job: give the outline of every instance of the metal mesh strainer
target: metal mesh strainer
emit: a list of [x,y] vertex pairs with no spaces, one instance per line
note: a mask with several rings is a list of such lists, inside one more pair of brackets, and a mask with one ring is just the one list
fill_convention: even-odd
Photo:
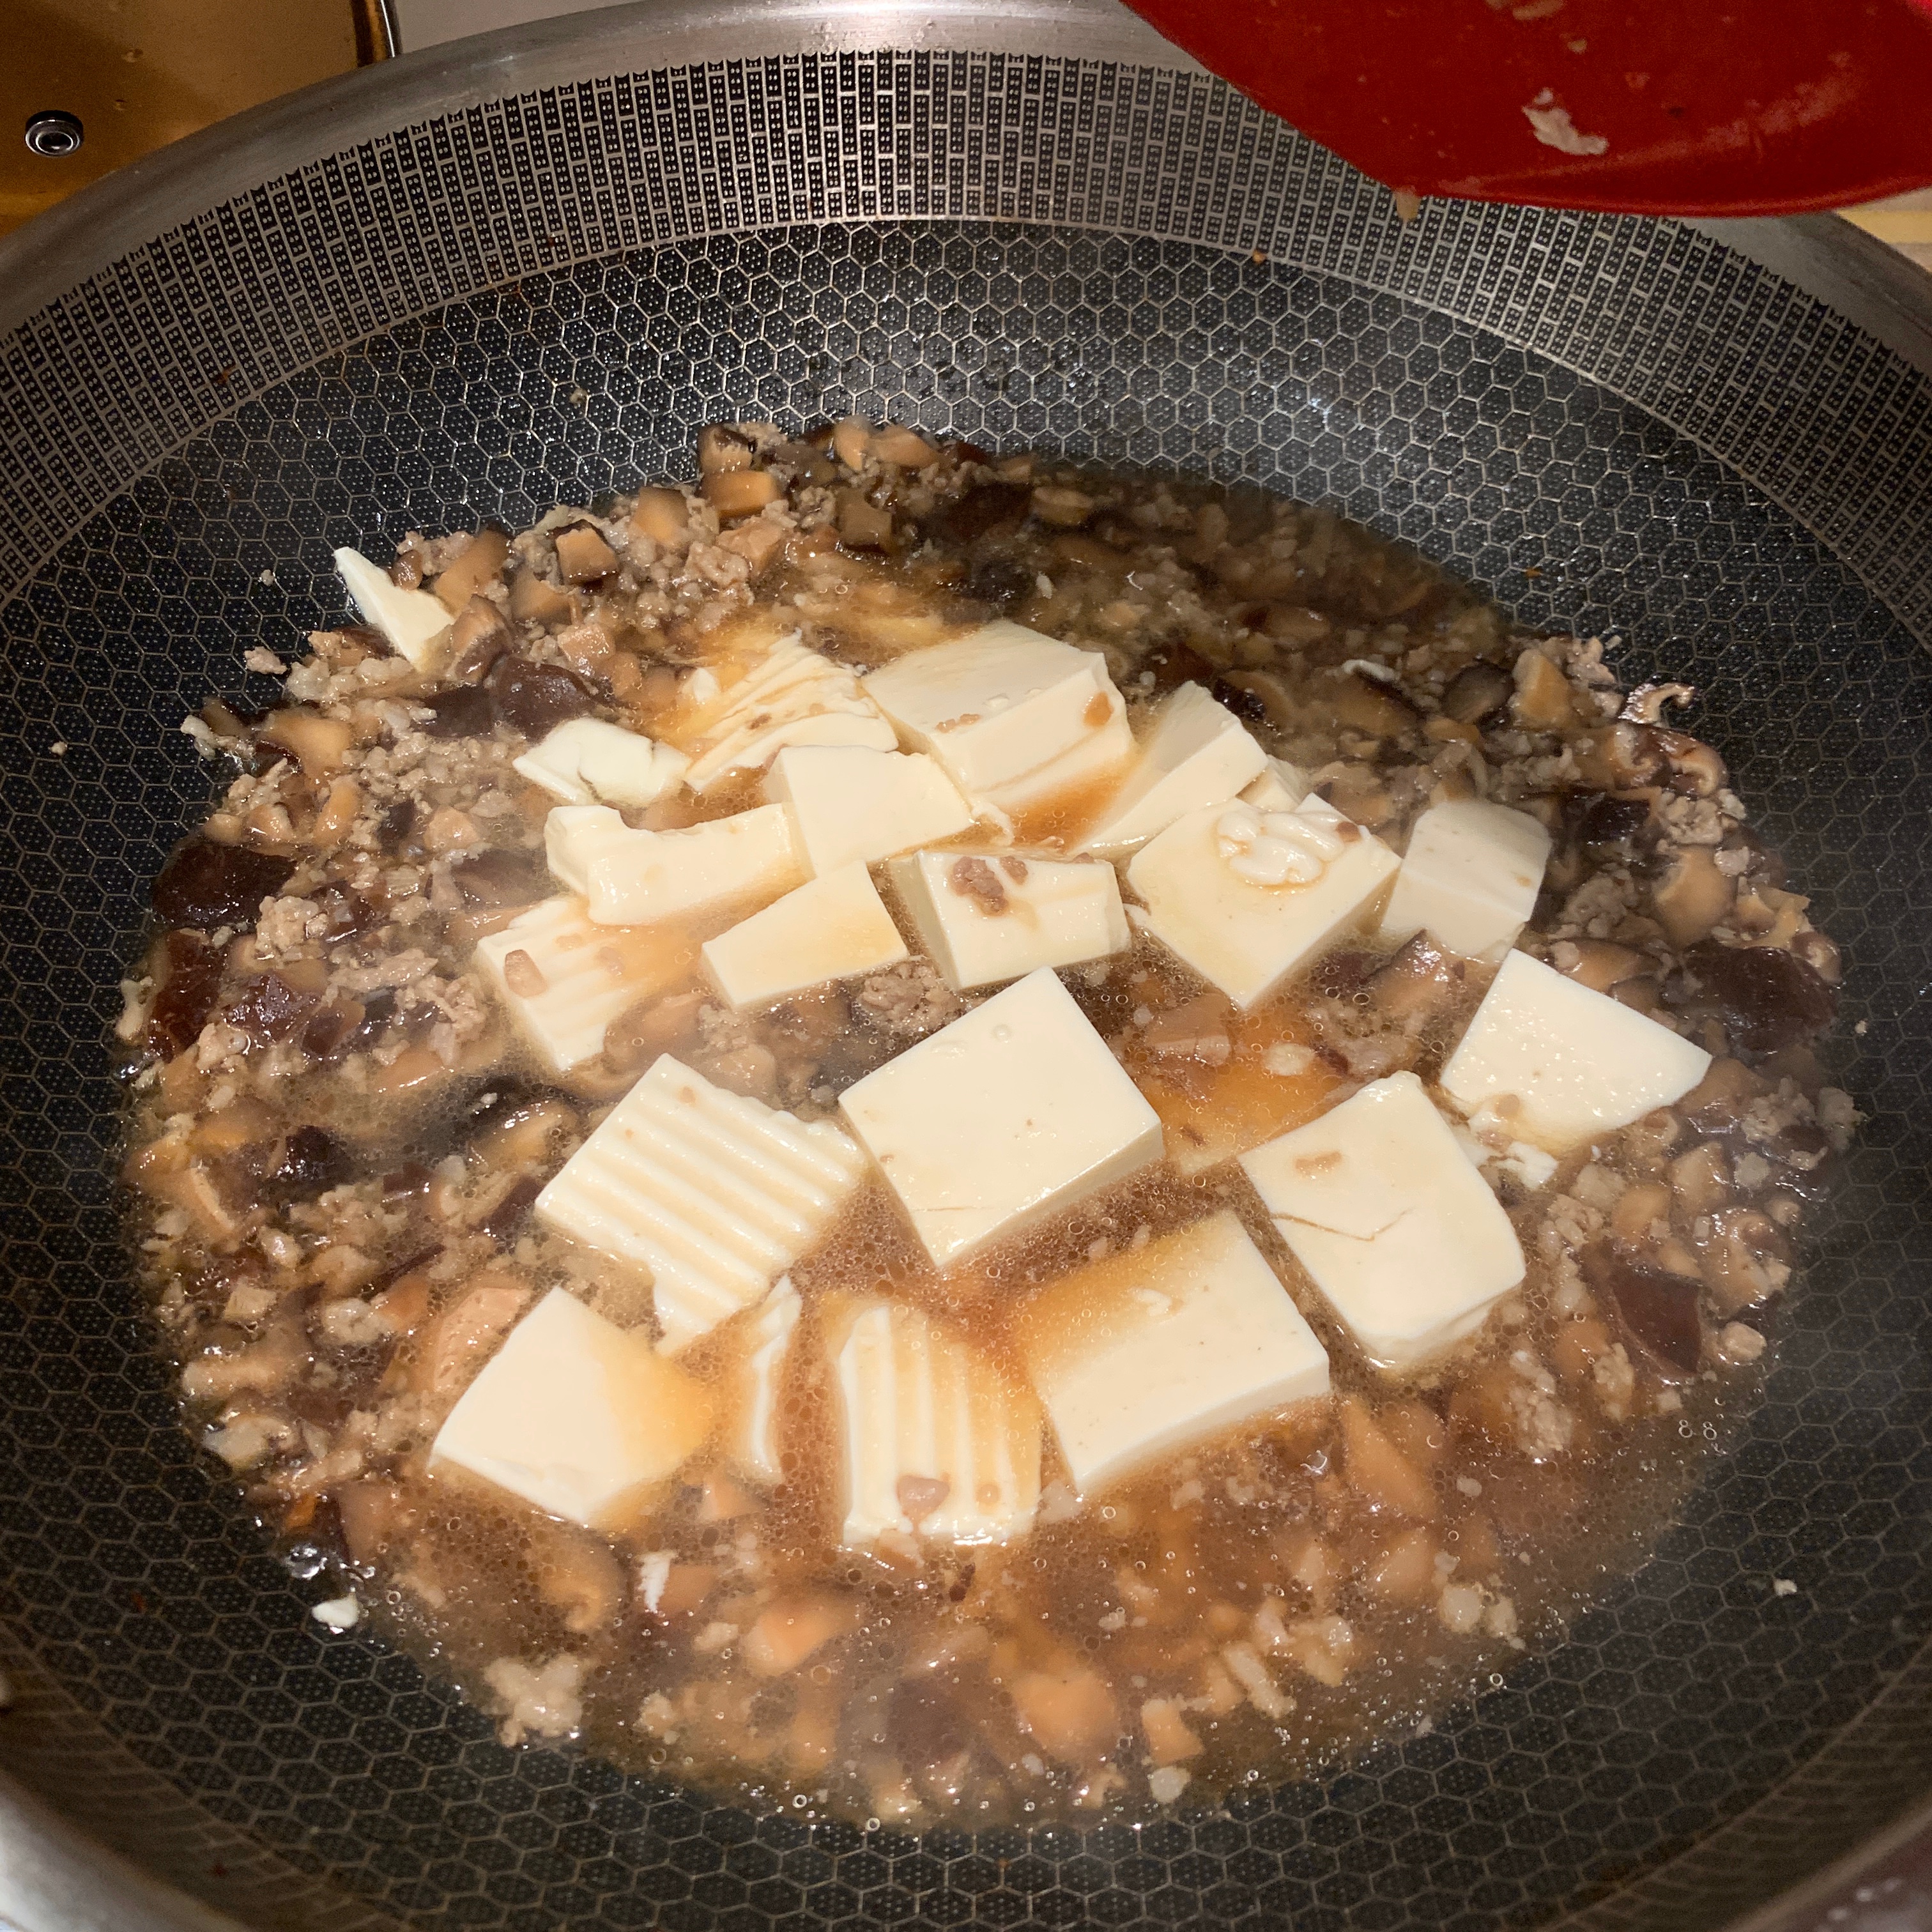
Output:
[[[1694,1927],[1731,1919],[1924,1802],[1932,1777],[1932,1382],[1920,1305],[1932,1268],[1927,1102],[1932,634],[1932,382],[1790,287],[1688,230],[1492,209],[1433,209],[1406,232],[1384,196],[1086,4],[1048,14],[817,21],[623,10],[415,62],[201,141],[14,249],[0,404],[14,486],[0,509],[5,604],[7,1115],[0,1128],[8,1304],[0,1334],[0,1661],[15,1684],[0,1759],[22,1791],[180,1891],[259,1928],[1066,1924]],[[208,686],[244,688],[239,653],[334,612],[331,544],[488,516],[509,522],[680,462],[695,426],[721,414],[806,420],[850,412],[1244,479],[1328,502],[1417,544],[1538,622],[1622,632],[1628,674],[1687,672],[1706,692],[1701,717],[1852,961],[1839,1073],[1874,1117],[1790,1308],[1766,1405],[1647,1570],[1475,1706],[1333,1778],[1157,1828],[902,1838],[746,1817],[555,1754],[514,1754],[402,1660],[324,1632],[183,1436],[135,1312],[118,1240],[100,1030],[158,858],[201,808],[206,777],[173,725]],[[124,1894],[104,1923],[200,1924],[186,1905]],[[0,1795],[5,1844],[46,1846],[48,1820]]]

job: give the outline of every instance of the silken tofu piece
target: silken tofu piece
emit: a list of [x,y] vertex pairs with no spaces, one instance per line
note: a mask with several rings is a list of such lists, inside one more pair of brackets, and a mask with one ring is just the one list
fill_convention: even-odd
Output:
[[590,863],[603,852],[622,850],[635,834],[615,808],[602,804],[577,804],[554,806],[544,817],[545,861],[554,877],[573,892],[581,896],[587,891]]
[[733,1405],[724,1434],[727,1451],[740,1471],[760,1484],[773,1486],[783,1480],[778,1426],[784,1377],[802,1310],[801,1298],[788,1276],[781,1277],[762,1304],[738,1318],[739,1352],[728,1375],[727,1384]]
[[1262,813],[1295,809],[1307,796],[1310,788],[1308,775],[1300,767],[1283,759],[1270,755],[1262,772],[1240,794],[1241,800]]
[[1550,836],[1540,821],[1526,813],[1475,800],[1438,804],[1422,813],[1415,823],[1379,929],[1384,940],[1399,943],[1422,930],[1450,952],[1488,962],[1502,959],[1533,910],[1550,850]]
[[663,1352],[675,1354],[731,1315],[763,1299],[776,1280],[820,1240],[865,1177],[866,1157],[844,1132],[830,1120],[806,1124],[790,1114],[717,1088],[668,1054],[661,1057],[539,1193],[533,1211],[542,1222],[606,1255],[650,1270]]
[[1100,654],[1083,650],[1001,620],[953,641],[909,652],[868,676],[866,690],[897,728],[902,742],[938,759],[968,797],[1010,813],[1123,769],[1134,747],[1123,703]]
[[780,750],[791,745],[854,746],[886,752],[896,748],[896,733],[852,671],[803,645],[796,631],[772,642],[741,677],[727,685],[694,716],[679,721],[678,740],[692,760],[685,780],[700,796],[733,772],[756,770],[770,764]]
[[557,725],[535,747],[513,761],[513,770],[567,805],[644,807],[652,803],[680,784],[689,761],[682,752],[613,724],[591,718],[576,718]]
[[696,946],[676,928],[632,928],[593,925],[581,897],[566,894],[544,901],[478,943],[475,957],[522,1032],[554,1071],[562,1073],[602,1052],[609,1023],[633,1006],[680,984],[695,973],[698,957]]
[[431,668],[439,653],[440,641],[452,625],[452,614],[434,596],[419,590],[398,586],[389,575],[352,548],[342,548],[334,551],[334,565],[360,616],[399,655],[418,670]]
[[647,1337],[619,1328],[556,1287],[525,1316],[457,1402],[433,1442],[430,1466],[466,1471],[554,1514],[590,1528],[620,1532],[633,1526],[669,1480],[705,1439],[711,1426],[714,1400],[704,1384],[652,1350]]
[[1469,1114],[1485,1106],[1511,1135],[1558,1156],[1672,1102],[1699,1083],[1709,1064],[1710,1055],[1661,1024],[1517,950],[1509,953],[1442,1075],[1442,1089]]
[[738,1012],[759,1009],[795,992],[891,966],[909,957],[908,950],[863,864],[855,862],[835,872],[812,879],[704,945],[701,953],[706,971],[727,1003]]
[[1266,997],[1294,971],[1364,916],[1397,868],[1397,859],[1382,842],[1318,798],[1310,798],[1292,812],[1261,812],[1246,803],[1208,808],[1178,821],[1139,851],[1128,866],[1127,881],[1147,907],[1148,926],[1159,940],[1245,1010]]
[[1043,968],[1018,981],[848,1088],[839,1102],[843,1115],[881,1172],[930,1259],[941,1270],[1160,1159],[1162,1145],[1158,1118],[1052,972]]
[[1042,1432],[1038,1402],[968,1341],[919,1310],[875,1300],[842,1311],[828,1324],[828,1344],[838,1398],[843,1509],[842,1542],[862,1549],[890,1533],[963,1545],[1004,1543],[1024,1533],[1033,1522],[1040,1498]]
[[1318,1118],[1241,1156],[1241,1165],[1285,1240],[1339,1319],[1372,1363],[1397,1372],[1418,1367],[1480,1325],[1496,1301],[1523,1280],[1525,1262],[1511,1222],[1414,1074],[1403,1072],[1372,1083]]
[[957,992],[1016,979],[1034,970],[1088,962],[1125,950],[1132,940],[1114,868],[1108,862],[1048,861],[1004,855],[928,851],[893,862],[888,872],[920,940],[948,986]]
[[1178,686],[1162,702],[1124,782],[1082,844],[1082,850],[1111,858],[1126,856],[1187,813],[1232,800],[1265,772],[1268,757],[1238,718],[1196,683]]
[[1016,1324],[1019,1348],[1077,1487],[1084,1496],[1204,1438],[1296,1402],[1325,1396],[1330,1384],[1327,1354],[1285,1288],[1232,1213],[1224,1210],[1134,1251],[1115,1256],[1052,1284],[1025,1306]]
[[869,863],[958,836],[974,824],[973,810],[945,771],[929,756],[854,746],[789,746],[778,754],[764,781],[764,796],[770,802],[788,804],[795,814],[806,856],[814,873],[822,876],[853,862]]
[[588,816],[604,807],[554,808],[546,823],[547,854],[552,871],[585,896],[591,919],[599,924],[648,925],[736,903],[751,907],[767,903],[804,881],[807,872],[789,806],[772,804],[680,830],[661,832],[638,830]]

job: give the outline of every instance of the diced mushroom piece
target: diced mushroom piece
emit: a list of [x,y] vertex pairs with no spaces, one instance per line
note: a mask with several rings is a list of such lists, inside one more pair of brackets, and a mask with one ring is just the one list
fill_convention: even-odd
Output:
[[350,1561],[363,1567],[373,1564],[388,1548],[405,1536],[415,1523],[414,1511],[398,1484],[371,1478],[347,1484],[336,1492],[335,1502]]
[[1426,1601],[1438,1582],[1436,1562],[1439,1546],[1432,1531],[1420,1527],[1403,1532],[1394,1538],[1371,1564],[1363,1578],[1367,1588],[1375,1595],[1394,1604],[1413,1604]]
[[583,585],[596,583],[617,572],[620,561],[599,530],[586,524],[559,532],[554,539],[559,573],[567,584]]
[[1392,682],[1348,669],[1336,676],[1328,697],[1336,720],[1341,725],[1376,738],[1395,738],[1414,730],[1420,718],[1414,705]]
[[1732,1041],[1750,1053],[1768,1053],[1810,1040],[1830,1024],[1838,1006],[1836,992],[1810,966],[1791,952],[1768,946],[1731,946],[1707,938],[1687,950],[1684,964],[1708,998],[1716,1001]]
[[501,1337],[522,1312],[532,1294],[529,1286],[508,1276],[487,1273],[476,1276],[443,1312],[425,1341],[413,1378],[417,1388],[437,1396],[452,1393],[480,1367],[482,1354]]
[[338,770],[346,760],[355,741],[353,728],[347,720],[327,717],[306,710],[289,709],[272,712],[259,730],[261,740],[290,753],[299,761],[305,776],[326,776]]
[[1810,968],[1829,986],[1836,987],[1842,976],[1842,958],[1839,947],[1828,935],[1813,927],[1798,932],[1791,940],[1790,950],[1794,956]]
[[696,447],[700,474],[707,480],[716,475],[743,470],[751,465],[754,453],[752,441],[736,425],[720,423],[706,425],[699,433]]
[[1158,1060],[1192,1060],[1210,1067],[1226,1064],[1232,1052],[1229,1028],[1232,1010],[1231,1003],[1219,992],[1209,992],[1156,1015],[1142,1032],[1142,1042]]
[[1738,1060],[1726,1057],[1714,1059],[1699,1084],[1675,1104],[1677,1109],[1695,1126],[1706,1132],[1719,1132],[1735,1126],[1753,1102],[1769,1090],[1768,1082]]
[[1452,677],[1442,693],[1442,713],[1454,722],[1475,727],[1499,718],[1504,712],[1515,688],[1514,680],[1502,668],[1483,661],[1466,666]]
[[1720,1142],[1702,1142],[1672,1161],[1669,1171],[1670,1184],[1678,1207],[1687,1220],[1713,1213],[1724,1205],[1730,1197],[1731,1172],[1727,1154]]
[[308,1353],[299,1326],[293,1322],[281,1322],[254,1345],[229,1354],[206,1354],[187,1364],[182,1373],[182,1392],[191,1400],[226,1400],[244,1391],[262,1394],[274,1393],[286,1385],[304,1364]]
[[1511,712],[1514,722],[1520,728],[1529,731],[1558,731],[1580,722],[1570,686],[1562,672],[1538,650],[1525,650],[1515,662]]
[[1087,522],[1095,508],[1094,500],[1082,491],[1066,486],[1042,484],[1034,489],[1030,502],[1033,514],[1042,523],[1061,528],[1076,528]]
[[1646,724],[1654,725],[1660,722],[1665,704],[1684,706],[1694,701],[1696,694],[1694,688],[1684,683],[1647,682],[1638,686],[1629,693],[1619,715],[1622,718]]
[[1064,1671],[1033,1670],[1023,1672],[1011,1686],[1012,1699],[1021,1724],[1048,1755],[1067,1764],[1084,1764],[1106,1753],[1114,1745],[1119,1729],[1119,1716],[1113,1694],[1106,1679],[1097,1671],[1077,1668]]
[[755,1676],[774,1679],[794,1672],[827,1643],[846,1634],[853,1625],[850,1605],[827,1597],[808,1597],[774,1604],[762,1612],[746,1634],[742,1646],[746,1661]]
[[563,1628],[573,1634],[585,1634],[602,1628],[614,1620],[622,1602],[625,1586],[622,1569],[608,1545],[568,1526],[548,1519],[535,1521],[530,1528],[532,1568],[544,1600],[562,1613]]
[[[1578,774],[1585,785],[1612,793],[1624,792],[1652,785],[1664,771],[1665,760],[1658,733],[1641,725],[1619,722],[1582,734],[1574,742],[1574,754]],[[1648,806],[1643,800],[1613,800],[1605,802],[1634,810],[1640,824],[1649,817]]]
[[1678,851],[1655,888],[1652,899],[1656,914],[1672,943],[1681,949],[1705,939],[1730,911],[1734,900],[1734,881],[1718,869],[1713,852],[1704,847],[1687,847]]
[[1346,1474],[1351,1486],[1374,1508],[1388,1509],[1419,1520],[1432,1520],[1437,1514],[1437,1502],[1432,1487],[1392,1442],[1360,1400],[1351,1398],[1341,1405]]
[[1612,1228],[1618,1239],[1633,1248],[1646,1247],[1667,1236],[1673,1190],[1663,1184],[1646,1183],[1629,1186],[1618,1198],[1612,1210]]
[[552,584],[534,571],[524,569],[513,576],[510,591],[510,615],[517,620],[553,628],[574,620],[579,604],[573,592]]
[[1598,940],[1582,939],[1557,942],[1552,950],[1551,964],[1560,972],[1597,992],[1609,994],[1620,984],[1650,970],[1652,963],[1646,956],[1632,948]]
[[782,493],[777,478],[768,470],[741,468],[720,470],[706,476],[702,485],[703,493],[722,520],[731,520],[752,515],[778,500]]
[[1702,1279],[1720,1313],[1728,1316],[1758,1304],[1783,1289],[1790,1275],[1785,1237],[1766,1214],[1755,1208],[1732,1208],[1718,1211],[1700,1220],[1693,1243],[1700,1258]]
[[868,453],[879,461],[914,469],[922,468],[936,460],[937,452],[932,446],[916,432],[898,425],[886,424],[872,434]]
[[1200,1738],[1189,1727],[1180,1704],[1172,1699],[1149,1699],[1141,1706],[1140,1720],[1150,1762],[1159,1766],[1174,1764],[1198,1755],[1204,1748]]
[[639,490],[629,517],[632,532],[665,548],[684,544],[689,537],[688,513],[686,501],[680,490],[663,488],[652,488]]
[[874,505],[857,489],[847,489],[839,492],[837,524],[839,542],[849,548],[885,548],[891,544],[893,527],[891,511]]
[[1348,1618],[1333,1614],[1293,1621],[1286,1625],[1280,1647],[1308,1677],[1330,1688],[1340,1685],[1360,1658],[1361,1647],[1359,1636]]
[[1444,1012],[1461,992],[1466,976],[1465,964],[1432,944],[1425,932],[1413,934],[1373,976],[1369,984],[1370,998],[1382,1012],[1396,1022],[1421,1023]]
[[1602,1245],[1586,1250],[1582,1259],[1586,1280],[1600,1300],[1615,1310],[1628,1334],[1667,1377],[1674,1379],[1695,1375],[1701,1358],[1703,1339],[1695,1282],[1664,1270],[1641,1264]]
[[[498,658],[511,647],[512,639],[502,614],[494,603],[479,597],[472,598],[458,614],[450,633],[450,660],[447,675],[453,682],[470,688],[478,684]],[[487,710],[478,724],[478,731],[487,731],[490,724]]]
[[1671,771],[1671,789],[1699,798],[1713,798],[1727,784],[1728,774],[1724,760],[1713,746],[1684,734],[1666,731],[1659,734]]
[[746,559],[754,574],[764,569],[776,556],[785,542],[786,532],[779,524],[762,519],[755,519],[742,523],[719,538],[720,546]]
[[429,588],[453,614],[464,612],[487,585],[500,577],[508,555],[508,538],[500,530],[486,529],[478,532],[453,560],[435,579]]
[[872,425],[860,418],[848,418],[832,426],[830,434],[830,446],[838,461],[854,472],[862,468],[869,451],[872,435]]

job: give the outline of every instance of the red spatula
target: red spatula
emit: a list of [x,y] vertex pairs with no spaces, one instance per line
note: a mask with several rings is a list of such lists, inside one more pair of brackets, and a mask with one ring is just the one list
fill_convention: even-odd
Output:
[[1932,0],[1128,0],[1148,22],[1252,98],[1392,188],[1429,195],[1660,214],[1740,215],[1787,213],[1868,200],[1932,183]]

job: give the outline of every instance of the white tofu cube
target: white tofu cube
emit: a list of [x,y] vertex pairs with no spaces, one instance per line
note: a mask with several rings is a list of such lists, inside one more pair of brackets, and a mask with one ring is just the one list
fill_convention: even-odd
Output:
[[399,655],[418,670],[430,668],[440,656],[441,643],[452,621],[451,613],[434,596],[420,590],[401,588],[383,571],[352,548],[342,548],[334,551],[334,565],[361,617]]
[[1524,1257],[1509,1219],[1413,1073],[1401,1072],[1372,1083],[1316,1120],[1241,1156],[1241,1165],[1289,1246],[1339,1320],[1370,1361],[1386,1370],[1403,1372],[1422,1364],[1481,1324],[1494,1304],[1523,1280]]
[[704,1442],[710,1429],[714,1400],[704,1385],[653,1351],[646,1337],[620,1328],[560,1288],[551,1290],[515,1327],[452,1410],[432,1444],[430,1466],[464,1469],[550,1514],[591,1528],[622,1532],[634,1526],[664,1484]]
[[635,1004],[665,992],[694,976],[698,958],[696,946],[676,928],[617,928],[592,923],[581,897],[567,894],[542,902],[477,944],[475,958],[524,1035],[553,1070],[561,1074],[602,1052],[609,1024]]
[[1124,705],[1099,653],[1082,650],[1002,620],[986,625],[956,641],[909,652],[868,676],[865,687],[909,746],[934,755],[970,800],[986,801],[1005,812],[1021,811],[1120,770],[1133,751]]
[[1556,971],[1526,953],[1514,950],[1508,956],[1442,1075],[1442,1088],[1468,1114],[1487,1105],[1491,1117],[1517,1137],[1558,1156],[1678,1099],[1700,1082],[1711,1060],[1708,1053],[1648,1017]]
[[577,718],[556,726],[536,746],[513,761],[513,770],[566,804],[646,806],[680,785],[689,761],[683,753],[613,724],[590,718]]
[[1306,798],[1310,787],[1307,774],[1300,767],[1287,760],[1270,755],[1262,772],[1240,794],[1241,800],[1262,813],[1293,811]]
[[678,830],[655,832],[629,828],[602,807],[554,807],[545,823],[547,854],[552,872],[584,895],[592,920],[601,924],[648,925],[736,904],[752,910],[803,882],[808,875],[790,808],[770,804]]
[[1001,855],[927,851],[892,862],[888,873],[920,940],[948,986],[958,992],[1015,979],[1040,968],[1072,965],[1125,950],[1132,940],[1113,866],[1104,862],[1060,862]]
[[1019,1348],[1078,1490],[1089,1496],[1124,1475],[1241,1423],[1329,1392],[1327,1353],[1234,1214],[1224,1210],[1132,1252],[1117,1256],[1054,1282],[1028,1303],[1017,1323]]
[[1182,683],[1163,700],[1123,784],[1083,842],[1082,850],[1112,858],[1126,855],[1190,812],[1232,800],[1266,771],[1267,756],[1237,718],[1199,685]]
[[737,680],[726,684],[694,714],[677,721],[678,742],[691,756],[686,782],[700,796],[733,772],[756,770],[768,764],[782,748],[791,745],[853,746],[888,752],[896,748],[896,734],[854,673],[805,646],[795,631],[772,643]]
[[770,802],[789,804],[796,818],[807,860],[814,874],[824,875],[854,862],[872,863],[923,844],[938,843],[964,832],[974,823],[973,809],[944,771],[929,756],[851,746],[797,746],[780,751],[765,778],[764,795]]
[[783,1480],[779,1423],[784,1378],[802,1310],[801,1298],[788,1276],[781,1277],[762,1304],[738,1318],[738,1353],[728,1375],[731,1406],[724,1432],[727,1452],[740,1471],[760,1484],[774,1486]]
[[1539,820],[1526,813],[1476,800],[1441,803],[1421,813],[1414,825],[1379,930],[1384,940],[1400,943],[1421,930],[1450,952],[1487,962],[1502,959],[1534,909],[1550,849],[1550,836]]
[[828,1341],[838,1397],[844,1544],[863,1549],[890,1533],[958,1544],[1003,1544],[1024,1533],[1034,1521],[1040,1498],[1042,1431],[1038,1402],[970,1344],[920,1310],[878,1300],[848,1310],[830,1324]]
[[838,871],[809,880],[704,945],[701,958],[712,982],[734,1011],[753,1010],[809,988],[881,969],[908,958],[908,950],[863,864],[854,862]]
[[840,1109],[886,1180],[928,1256],[941,1270],[1160,1159],[1162,1149],[1159,1119],[1053,973],[1042,968],[997,994],[847,1089]]
[[666,1054],[634,1086],[538,1196],[533,1210],[539,1221],[599,1252],[650,1272],[662,1351],[675,1354],[728,1317],[762,1299],[776,1281],[823,1238],[866,1176],[865,1156],[832,1122],[808,1123],[717,1087]]
[[1261,812],[1246,803],[1211,808],[1184,817],[1143,848],[1128,866],[1127,881],[1146,906],[1148,926],[1162,944],[1245,1010],[1270,994],[1293,972],[1365,916],[1397,868],[1396,857],[1382,843],[1318,798],[1310,798],[1292,812]]
[[549,810],[544,820],[546,863],[555,878],[580,896],[587,891],[590,862],[606,850],[621,850],[635,835],[616,809],[607,805],[560,805]]

